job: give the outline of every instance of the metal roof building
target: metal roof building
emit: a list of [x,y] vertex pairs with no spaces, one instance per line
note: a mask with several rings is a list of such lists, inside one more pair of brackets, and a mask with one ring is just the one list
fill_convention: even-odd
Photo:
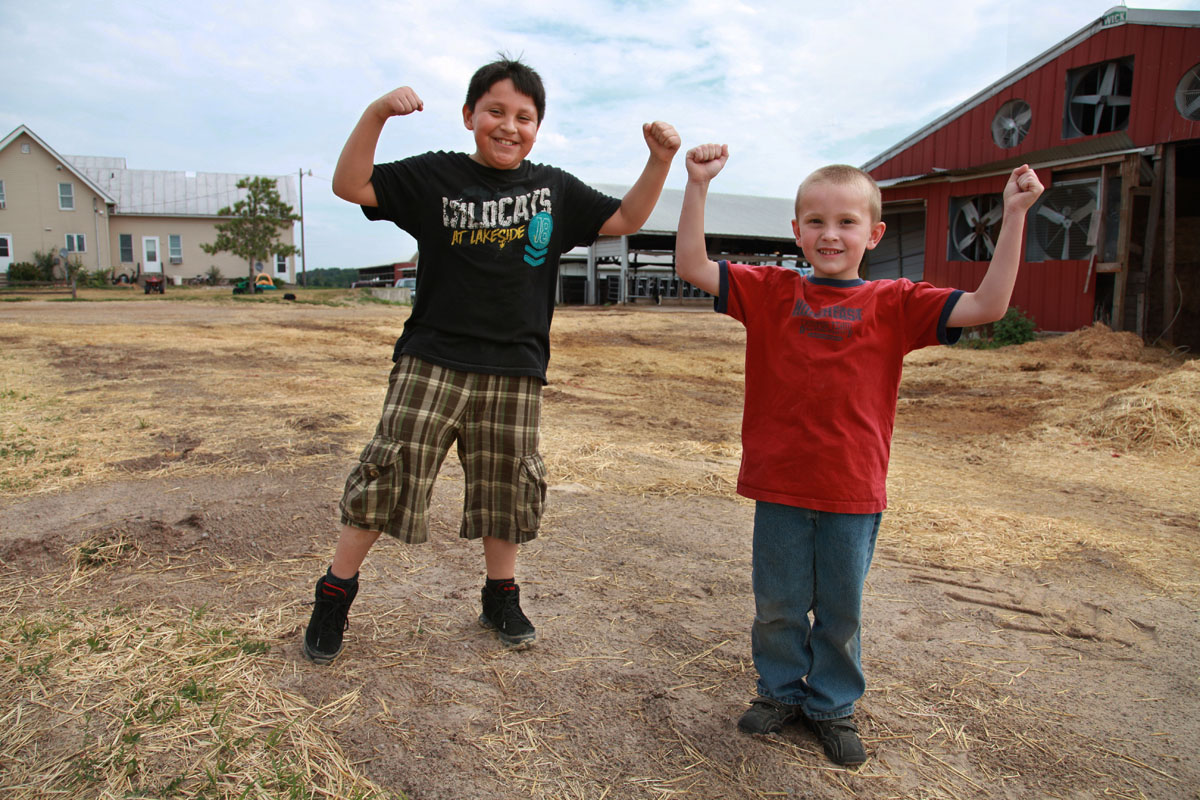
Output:
[[[683,190],[664,189],[651,215],[637,233],[625,236],[601,236],[591,247],[579,249],[563,259],[563,299],[567,302],[622,303],[650,297],[682,298],[707,296],[674,275],[675,238],[683,196]],[[746,263],[773,263],[797,267],[801,258],[789,223],[795,215],[793,199],[731,194],[713,192],[708,194],[705,212],[706,239],[710,255]],[[593,187],[611,196],[623,197],[629,186],[597,183]],[[579,297],[581,275],[586,275],[585,297]]]
[[[128,169],[124,157],[63,156],[23,124],[0,140],[0,276],[5,276],[12,264],[33,260],[43,253],[56,254],[62,276],[68,260],[92,272],[106,274],[114,281],[136,281],[147,274],[158,274],[179,284],[220,272],[228,276],[250,271],[250,264],[229,253],[207,254],[202,247],[216,239],[220,208],[233,206],[246,192],[235,187],[243,174]],[[274,257],[252,267],[289,283],[295,280],[296,256],[274,251]],[[294,207],[298,200],[291,175],[275,178],[275,188],[283,201]],[[294,234],[290,225],[279,234],[281,243],[290,247]]]

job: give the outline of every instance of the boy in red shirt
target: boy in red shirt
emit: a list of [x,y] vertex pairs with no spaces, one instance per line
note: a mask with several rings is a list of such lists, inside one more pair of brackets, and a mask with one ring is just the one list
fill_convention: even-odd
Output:
[[798,188],[793,232],[814,274],[807,278],[788,268],[714,262],[707,257],[704,235],[704,207],[709,183],[726,164],[728,148],[708,143],[686,153],[687,180],[676,242],[676,267],[680,277],[716,296],[715,309],[742,321],[747,330],[743,452],[737,492],[756,501],[752,564],[756,611],[751,637],[759,694],[737,724],[745,732],[767,735],[800,718],[815,732],[830,760],[842,765],[861,765],[867,758],[851,714],[865,690],[860,643],[862,593],[886,499],[885,482],[903,356],[928,345],[955,343],[963,328],[999,320],[1007,309],[1017,273],[1025,214],[1044,188],[1028,165],[1013,170],[1004,192],[1004,217],[991,264],[977,291],[967,292],[903,280],[862,281],[857,273],[865,251],[876,247],[884,233],[879,189],[869,175],[854,167],[835,165],[816,170]]

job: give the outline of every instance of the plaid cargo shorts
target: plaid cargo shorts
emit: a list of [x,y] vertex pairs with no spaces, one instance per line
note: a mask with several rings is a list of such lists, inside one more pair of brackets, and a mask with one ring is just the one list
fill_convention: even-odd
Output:
[[342,523],[363,529],[381,531],[409,543],[422,543],[428,538],[428,509],[435,479],[452,442],[457,441],[457,452],[465,474],[465,497],[460,537],[470,539],[490,536],[519,544],[536,538],[547,490],[545,464],[537,451],[542,381],[532,376],[503,376],[466,372],[444,367],[403,354],[390,373],[389,386],[378,428],[348,478],[340,505]]

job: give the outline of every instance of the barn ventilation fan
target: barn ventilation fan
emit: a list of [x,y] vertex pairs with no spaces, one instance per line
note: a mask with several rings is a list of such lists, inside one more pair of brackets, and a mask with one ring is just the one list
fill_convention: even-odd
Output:
[[1132,58],[1104,62],[1068,72],[1067,105],[1064,124],[1064,137],[1068,138],[1119,131],[1128,128],[1133,79]]
[[970,197],[951,198],[951,210],[949,258],[955,261],[988,261],[992,258],[1003,212],[1002,195],[990,194]]
[[1200,64],[1197,64],[1185,73],[1178,84],[1175,94],[1175,102],[1178,112],[1187,119],[1200,122]]
[[1090,180],[1081,182],[1058,184],[1046,190],[1041,198],[1031,211],[1031,232],[1028,245],[1027,259],[1032,262],[1052,260],[1079,260],[1088,258],[1092,247],[1089,243],[1089,232],[1098,208],[1098,181]]
[[1014,147],[1021,142],[1029,131],[1032,119],[1032,111],[1029,105],[1024,100],[1014,99],[1006,102],[998,109],[991,124],[991,131],[993,139],[996,145],[1002,148],[1009,148]]

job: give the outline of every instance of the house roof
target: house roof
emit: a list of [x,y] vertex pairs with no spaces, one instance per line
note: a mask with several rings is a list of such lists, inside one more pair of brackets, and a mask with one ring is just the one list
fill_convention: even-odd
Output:
[[1128,24],[1180,27],[1200,27],[1200,11],[1177,11],[1138,9],[1116,6],[1078,31],[981,91],[864,164],[862,168],[869,172],[879,167],[933,133],[952,123],[974,108],[1082,43],[1102,30]]
[[59,154],[35,133],[25,125],[20,125],[0,141],[0,150],[4,150],[22,135],[27,135],[32,139],[44,150],[90,188],[94,192],[99,195],[108,203],[115,202],[112,196],[69,160],[70,157],[66,157]]
[[[127,169],[124,158],[93,156],[65,156],[77,169],[115,201],[117,214],[179,216],[217,216],[220,209],[232,205],[247,194],[236,187],[237,182],[247,176],[241,173],[192,172]],[[289,176],[276,176],[276,187],[282,201],[295,207],[298,201]]]
[[[772,239],[793,239],[788,222],[795,216],[793,199],[720,193],[708,193],[705,209],[705,229],[706,235]],[[683,196],[683,190],[664,189],[650,216],[639,232],[674,235],[677,229]],[[591,185],[597,190],[616,197],[623,197],[629,186],[596,183]]]

